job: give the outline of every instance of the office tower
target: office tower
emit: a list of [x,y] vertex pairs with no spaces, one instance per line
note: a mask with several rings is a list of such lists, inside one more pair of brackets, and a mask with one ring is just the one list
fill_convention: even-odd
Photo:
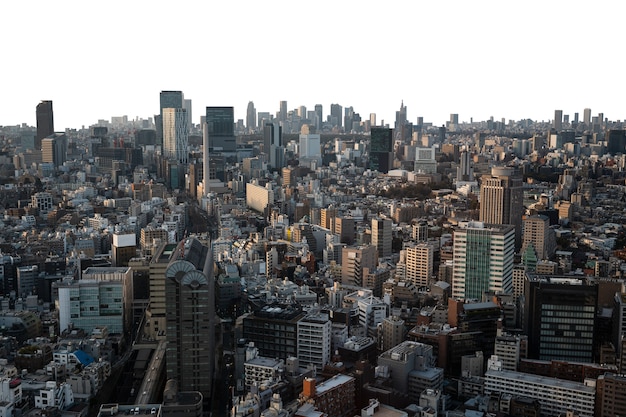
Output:
[[63,133],[53,133],[53,134],[41,140],[42,162],[47,163],[52,163],[55,168],[63,166],[67,159],[67,136]]
[[246,127],[249,133],[255,131],[256,127],[256,110],[252,101],[251,100],[248,104],[247,108],[246,117]]
[[614,156],[618,154],[626,154],[626,130],[619,129],[611,129],[606,132],[607,149],[608,153]]
[[411,341],[405,341],[400,344],[380,354],[378,358],[378,366],[387,367],[392,388],[407,396],[410,402],[417,403],[423,391],[430,389],[441,390],[443,387],[444,369],[435,367],[435,358],[433,354],[433,347],[425,344]]
[[184,97],[182,91],[160,91],[160,101],[159,114],[155,116],[156,134],[157,136],[156,141],[157,145],[163,145],[163,109],[167,108],[171,108],[180,109],[184,108]]
[[128,266],[128,261],[132,258],[136,256],[136,233],[113,233],[112,252],[111,262],[113,267],[121,267]]
[[279,110],[277,118],[279,122],[285,122],[287,119],[288,114],[287,105],[287,101],[280,101],[279,106]]
[[515,231],[513,225],[499,225],[485,224],[481,222],[469,222],[461,225],[454,231],[453,260],[453,277],[452,294],[453,298],[481,300],[484,292],[492,291],[498,294],[512,292],[512,277]]
[[595,417],[610,417],[626,415],[626,376],[607,372],[603,375],[600,375],[597,380],[597,391],[596,408]]
[[370,128],[371,130],[371,126],[376,126],[376,113],[370,113],[369,119],[370,123]]
[[312,121],[316,129],[319,131],[322,129],[323,123],[323,108],[322,104],[316,104],[314,107],[315,120]]
[[297,357],[297,331],[298,321],[306,315],[297,304],[282,305],[275,304],[271,305],[267,305],[251,314],[248,315],[243,318],[243,337],[254,344],[261,356],[286,360],[291,357]]
[[335,218],[337,213],[337,208],[331,206],[327,208],[322,208],[320,211],[320,226],[330,230],[334,229],[335,222]]
[[343,114],[343,109],[341,105],[337,104],[331,104],[330,109],[330,120],[331,124],[333,127],[342,128]]
[[392,228],[393,224],[391,219],[378,217],[371,220],[372,245],[376,247],[379,257],[386,257],[391,256],[392,250]]
[[397,131],[400,131],[407,121],[407,109],[405,105],[404,107],[403,100],[401,103],[400,110],[396,112],[395,126],[394,126]]
[[529,358],[549,361],[557,360],[588,363],[593,362],[594,336],[596,329],[596,313],[598,293],[598,285],[588,285],[583,278],[544,276],[537,276],[527,282],[525,290],[525,318],[524,322],[525,332],[528,336]]
[[522,248],[521,252],[524,253],[527,246],[531,244],[539,260],[549,260],[554,255],[556,248],[556,242],[554,232],[550,227],[550,222],[548,217],[543,215],[535,215],[527,217],[523,221],[523,227]]
[[184,108],[162,108],[163,139],[163,153],[166,158],[178,161],[179,163],[186,164],[188,161],[189,148],[188,150],[188,134],[189,130],[187,112]]
[[406,280],[419,288],[427,287],[433,274],[434,252],[434,247],[428,243],[421,243],[413,246],[409,246],[404,249],[406,252]]
[[523,203],[523,189],[522,178],[517,174],[513,168],[507,167],[493,167],[491,171],[491,175],[483,175],[481,178],[479,218],[481,222],[500,225],[511,224],[515,226],[515,240],[517,249],[521,248],[521,236],[522,216],[524,208]]
[[620,363],[620,374],[626,369],[626,294],[617,291],[614,296],[613,305],[613,313],[612,317],[613,321],[612,342],[615,347],[619,365]]
[[35,139],[35,149],[41,149],[42,140],[47,137],[54,134],[53,108],[52,101],[47,100],[45,101],[41,101],[36,107],[36,117],[37,131]]
[[341,273],[341,280],[342,284],[350,285],[363,286],[363,281],[364,269],[374,270],[378,262],[378,257],[376,247],[372,245],[367,246],[351,247],[346,247],[342,249]]
[[428,174],[436,174],[437,172],[436,149],[433,145],[432,147],[417,147],[415,153],[416,151],[416,156],[414,164],[414,168],[415,172],[423,173]]
[[369,169],[373,171],[377,171],[381,173],[388,173],[393,166],[393,134],[391,129],[383,127],[372,126],[370,135],[370,152]]
[[459,121],[459,117],[458,114],[450,114],[450,124],[454,125],[458,125]]
[[213,264],[210,248],[195,238],[188,238],[179,242],[173,250],[171,260],[165,271],[165,308],[167,349],[166,350],[166,363],[167,379],[175,379],[181,391],[200,391],[206,400],[211,399],[215,354],[215,321],[214,282],[212,274]]
[[88,335],[96,327],[106,326],[109,333],[123,334],[130,331],[133,293],[132,292],[132,270],[127,267],[90,267],[83,271],[81,280],[66,280],[58,281],[52,284],[58,295],[56,299],[56,308],[59,313],[59,328],[61,332],[74,328],[83,329]]
[[518,372],[501,370],[488,370],[485,375],[484,393],[488,396],[503,394],[514,397],[536,398],[541,404],[541,416],[565,416],[594,417],[594,408],[596,393],[596,389],[588,384]]
[[353,123],[355,114],[354,110],[352,106],[344,108],[344,131],[347,133],[351,132],[353,128]]
[[591,124],[591,110],[590,108],[586,108],[584,109],[583,118],[583,122],[588,128]]
[[[321,165],[322,159],[320,139],[320,134],[314,133],[309,133],[308,125],[304,125],[299,136],[299,146],[300,166],[309,165],[313,171],[317,166]],[[311,163],[307,164],[307,161]],[[310,165],[313,164],[316,166]]]
[[267,207],[273,205],[274,201],[274,193],[271,188],[265,187],[252,183],[246,183],[246,205],[250,208],[258,212],[263,213]]
[[424,242],[428,240],[428,224],[426,220],[422,220],[412,225],[412,231],[411,238],[418,242]]
[[321,313],[318,311],[310,311],[308,314],[297,322],[297,356],[301,365],[305,366],[310,365],[315,366],[318,371],[322,370],[326,364],[330,362],[331,356],[331,332],[332,324],[327,313]]
[[263,151],[267,156],[267,161],[271,168],[282,168],[284,164],[284,149],[282,141],[282,127],[277,121],[272,123],[266,123],[263,129]]
[[457,168],[457,182],[466,182],[474,180],[474,176],[473,172],[471,154],[467,149],[463,149],[459,155],[459,165]]
[[563,118],[563,111],[561,110],[555,110],[554,118],[553,127],[558,133],[562,130]]
[[203,141],[202,154],[203,186],[202,197],[206,197],[210,191],[210,144],[208,128],[206,121],[202,125]]
[[236,151],[236,145],[234,133],[234,107],[206,107],[206,121],[208,128],[208,133],[210,140],[210,150],[216,152],[226,152],[231,153]]
[[354,243],[355,239],[355,219],[351,217],[345,216],[336,216],[334,223],[334,233],[339,236],[341,243],[350,244]]

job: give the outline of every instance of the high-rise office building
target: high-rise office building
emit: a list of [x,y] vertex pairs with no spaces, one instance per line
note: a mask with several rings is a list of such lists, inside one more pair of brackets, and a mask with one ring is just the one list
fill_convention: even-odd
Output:
[[283,122],[287,120],[288,113],[287,108],[287,101],[280,101],[279,106],[279,113],[277,118],[279,122]]
[[404,106],[403,101],[401,103],[400,110],[396,111],[395,128],[396,130],[400,131],[404,125],[407,121],[407,109],[405,105]]
[[331,104],[330,109],[330,122],[333,127],[341,128],[342,126],[343,109],[341,105],[337,104]]
[[406,253],[406,280],[418,287],[427,287],[433,274],[434,254],[434,247],[428,243],[420,243],[416,245],[409,246],[404,249]]
[[493,167],[491,171],[491,175],[484,175],[481,177],[479,218],[481,222],[500,225],[511,224],[515,226],[515,240],[517,249],[521,248],[521,235],[522,217],[524,208],[523,203],[523,189],[522,178],[517,174],[513,168],[507,167]]
[[35,149],[41,149],[41,143],[43,139],[53,134],[54,134],[53,105],[51,100],[46,100],[40,102],[36,107],[36,117],[37,131],[35,139]]
[[512,275],[514,252],[514,238],[515,234],[513,225],[492,225],[479,222],[470,222],[462,225],[454,231],[453,262],[453,277],[452,294],[453,298],[468,300],[472,299],[481,300],[484,292],[491,291],[498,293],[512,293]]
[[246,117],[246,127],[249,132],[253,132],[256,128],[256,110],[252,101],[251,100],[248,104],[247,108]]
[[113,233],[113,240],[111,249],[112,253],[111,262],[112,260],[112,266],[117,267],[124,267],[128,266],[128,261],[137,255],[136,240],[136,233]]
[[583,122],[587,127],[591,126],[591,109],[589,108],[585,108],[583,114]]
[[271,123],[266,123],[263,129],[263,150],[267,157],[267,161],[272,168],[282,168],[284,164],[284,151],[282,130],[282,126],[277,122],[273,122]]
[[227,152],[231,153],[236,151],[236,143],[234,133],[234,107],[206,107],[206,120],[210,142],[210,149],[215,152]]
[[376,247],[372,245],[367,246],[351,247],[346,247],[342,248],[341,275],[341,280],[343,284],[361,286],[363,286],[364,274],[364,269],[373,270],[376,268],[378,261],[378,256]]
[[180,163],[187,164],[189,152],[188,145],[188,134],[189,130],[187,112],[184,108],[164,108],[162,111],[163,135],[163,153],[166,158],[178,161]]
[[549,260],[554,255],[556,248],[556,241],[554,232],[550,227],[550,221],[548,217],[543,215],[534,215],[528,217],[523,220],[523,227],[522,248],[521,252],[524,253],[527,246],[532,244],[538,259],[539,260]]
[[376,247],[379,257],[387,257],[392,255],[392,220],[387,218],[382,218],[378,217],[372,219],[371,223],[372,245]]
[[181,391],[200,391],[206,399],[211,399],[214,367],[215,343],[215,306],[214,281],[212,275],[213,262],[210,248],[195,238],[188,238],[177,243],[165,272],[165,298],[167,335],[166,364],[167,378],[176,380]]
[[393,165],[393,137],[392,130],[386,127],[372,126],[371,129],[370,143],[369,168],[372,170],[387,174]]
[[317,130],[321,130],[323,123],[323,106],[320,104],[316,104],[314,108],[315,118],[315,120],[311,120]]
[[159,114],[155,116],[156,134],[156,141],[157,145],[163,145],[163,109],[168,108],[180,109],[184,108],[184,97],[182,91],[160,91],[160,101]]
[[327,313],[323,313],[312,311],[297,322],[297,356],[301,364],[305,366],[312,365],[321,371],[331,358],[331,333],[332,325]]
[[611,155],[624,154],[626,153],[626,130],[620,129],[611,129],[606,132],[607,150]]
[[594,335],[596,331],[596,314],[598,294],[598,286],[594,284],[590,285],[582,278],[550,276],[535,276],[526,283],[525,292],[525,317],[524,322],[525,332],[528,336],[528,358],[550,361],[555,360],[589,363],[594,361]]
[[67,159],[67,136],[63,133],[53,133],[53,134],[41,140],[42,162],[47,163],[52,163],[56,169],[57,168],[63,165]]
[[555,110],[555,112],[553,124],[553,128],[558,132],[562,131],[563,119],[563,111],[561,110]]

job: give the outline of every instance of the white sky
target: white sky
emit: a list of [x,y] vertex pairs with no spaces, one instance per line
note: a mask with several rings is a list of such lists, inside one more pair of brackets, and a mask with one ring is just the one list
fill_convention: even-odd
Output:
[[332,102],[352,107],[365,119],[374,111],[378,122],[392,123],[403,99],[410,122],[420,116],[439,126],[449,119],[449,113],[459,113],[459,121],[484,120],[490,118],[552,120],[556,108],[571,116],[591,107],[594,116],[601,112],[611,120],[626,119],[622,103],[624,92],[624,2],[603,0],[592,1],[372,0],[259,1],[249,0],[110,0],[99,2],[84,0],[1,0],[0,9],[0,125],[35,124],[35,107],[40,100],[53,100],[55,131],[86,126],[112,116],[151,117],[158,112],[160,90],[180,90],[192,101],[194,124],[207,106],[235,106],[235,119],[245,119],[246,103],[253,101],[257,111],[277,112],[280,100],[287,100],[289,111],[303,104],[311,111],[316,103],[322,104],[325,118]]

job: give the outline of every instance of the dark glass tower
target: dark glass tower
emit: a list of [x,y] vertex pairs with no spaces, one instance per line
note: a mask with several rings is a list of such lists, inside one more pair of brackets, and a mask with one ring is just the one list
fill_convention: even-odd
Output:
[[393,137],[391,128],[379,127],[371,127],[370,152],[369,169],[384,173],[388,173],[392,166],[393,160]]
[[53,112],[52,101],[46,100],[39,103],[36,108],[36,115],[37,131],[35,141],[35,149],[41,149],[41,143],[42,139],[46,138],[54,133]]
[[231,152],[236,152],[236,145],[234,133],[234,107],[206,107],[206,120],[209,138],[209,146],[212,151]]

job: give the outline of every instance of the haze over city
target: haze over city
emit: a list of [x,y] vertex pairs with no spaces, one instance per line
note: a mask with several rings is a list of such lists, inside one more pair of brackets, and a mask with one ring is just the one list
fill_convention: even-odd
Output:
[[55,126],[59,130],[90,125],[113,116],[152,118],[158,111],[158,91],[182,90],[193,103],[195,124],[206,106],[235,106],[235,119],[244,119],[247,103],[252,100],[259,111],[277,112],[279,100],[287,100],[290,109],[322,103],[325,115],[331,103],[351,106],[363,115],[376,112],[378,121],[391,121],[402,99],[412,120],[419,116],[436,125],[444,124],[450,113],[459,114],[459,120],[515,119],[550,120],[556,107],[571,115],[589,107],[613,120],[625,119],[619,102],[625,88],[618,84],[620,66],[614,64],[624,6],[620,3],[542,2],[437,2],[431,3],[395,2],[376,4],[351,1],[296,4],[289,2],[185,2],[175,7],[165,2],[109,2],[98,7],[88,2],[3,2],[0,12],[5,18],[0,29],[5,57],[1,76],[0,125],[35,124],[34,102],[53,100],[55,104]]

